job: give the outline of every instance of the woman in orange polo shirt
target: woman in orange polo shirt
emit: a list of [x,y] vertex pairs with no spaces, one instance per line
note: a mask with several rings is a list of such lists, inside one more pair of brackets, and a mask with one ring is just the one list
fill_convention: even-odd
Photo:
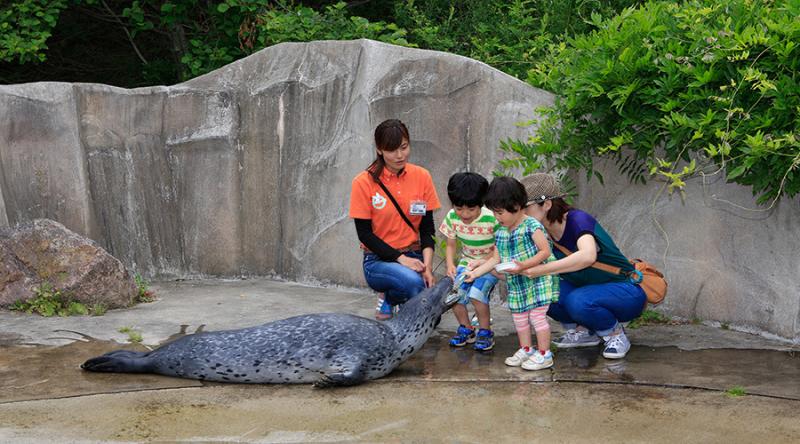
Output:
[[432,213],[441,206],[430,174],[426,169],[408,162],[410,150],[408,129],[400,120],[391,119],[383,122],[377,127],[374,133],[377,157],[367,169],[356,176],[352,183],[349,214],[354,220],[361,247],[364,251],[363,268],[367,283],[374,290],[383,293],[384,297],[379,306],[376,319],[389,319],[392,315],[392,308],[415,296],[426,287],[434,284],[432,269],[434,246],[434,225]]

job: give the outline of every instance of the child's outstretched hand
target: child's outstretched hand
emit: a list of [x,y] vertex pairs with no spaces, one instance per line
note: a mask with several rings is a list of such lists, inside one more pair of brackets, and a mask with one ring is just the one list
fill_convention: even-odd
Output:
[[520,274],[524,271],[522,262],[518,260],[514,260],[515,267],[513,268],[508,269],[504,272],[511,274]]
[[455,265],[451,264],[447,264],[447,273],[446,271],[447,276],[454,280],[455,280],[456,276],[456,271],[457,269]]
[[477,277],[473,275],[473,274],[472,270],[468,270],[461,273],[464,277],[463,282],[468,283],[470,283],[474,281]]

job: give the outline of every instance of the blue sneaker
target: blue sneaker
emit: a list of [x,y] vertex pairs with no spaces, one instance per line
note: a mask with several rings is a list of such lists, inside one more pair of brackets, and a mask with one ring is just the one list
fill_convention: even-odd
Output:
[[462,325],[458,329],[456,335],[450,340],[449,345],[457,347],[461,347],[468,343],[474,343],[476,340],[475,331]]
[[473,346],[474,349],[478,351],[488,351],[492,349],[494,345],[494,333],[490,330],[484,329],[480,329],[477,334],[475,343]]
[[385,320],[390,319],[393,315],[393,307],[387,302],[383,298],[379,297],[378,301],[378,305],[376,308],[376,312],[375,316],[376,320]]
[[[474,327],[479,327],[479,321],[477,315],[473,315],[472,319],[471,320],[471,325]],[[493,319],[494,318],[490,317],[490,326],[493,325]]]

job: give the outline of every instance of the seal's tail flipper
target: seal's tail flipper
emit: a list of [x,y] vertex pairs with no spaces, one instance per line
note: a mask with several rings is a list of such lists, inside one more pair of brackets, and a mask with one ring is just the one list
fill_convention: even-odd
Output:
[[149,352],[139,352],[124,350],[119,350],[102,355],[88,360],[81,365],[81,368],[88,371],[99,372],[132,373],[148,373],[152,371],[152,366],[148,357]]

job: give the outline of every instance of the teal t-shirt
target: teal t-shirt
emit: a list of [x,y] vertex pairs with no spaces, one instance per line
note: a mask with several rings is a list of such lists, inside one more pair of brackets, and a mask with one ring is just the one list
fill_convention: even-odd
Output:
[[[564,233],[558,243],[573,252],[577,251],[577,240],[583,235],[588,233],[594,237],[598,246],[597,261],[620,268],[624,271],[632,271],[634,267],[627,258],[619,249],[609,235],[593,216],[581,210],[572,209],[567,213]],[[581,270],[560,274],[561,278],[578,287],[593,284],[625,281],[629,279],[625,276],[620,274],[613,274],[591,267]],[[558,260],[566,256],[558,249],[554,247],[554,254]]]

